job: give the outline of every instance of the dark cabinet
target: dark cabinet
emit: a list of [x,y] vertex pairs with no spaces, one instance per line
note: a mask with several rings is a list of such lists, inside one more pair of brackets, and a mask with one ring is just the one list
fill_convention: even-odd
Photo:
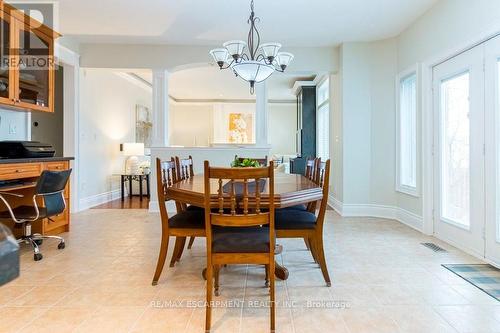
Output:
[[316,156],[316,86],[303,86],[299,91],[297,97],[297,127],[296,140],[297,158],[291,160],[291,173],[302,174],[305,172],[305,166],[307,158]]

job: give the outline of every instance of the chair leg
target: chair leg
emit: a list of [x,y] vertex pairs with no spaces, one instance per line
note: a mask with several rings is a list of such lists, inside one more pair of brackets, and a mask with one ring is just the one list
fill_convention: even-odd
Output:
[[271,274],[274,272],[275,266],[273,258],[272,257],[269,266],[271,272],[270,277],[270,299],[271,303],[270,312],[270,331],[273,333],[275,332],[275,310],[276,312],[275,305],[276,305],[275,298],[275,274]]
[[313,238],[308,238],[309,248],[310,251],[314,261],[317,263],[319,263],[318,259],[317,250],[315,245],[314,240]]
[[169,241],[169,235],[164,233],[162,233],[162,235],[160,249],[159,255],[158,259],[155,273],[153,278],[152,285],[157,285],[158,281],[163,269],[167,254]]
[[304,237],[304,242],[306,246],[307,250],[310,250],[310,243],[308,238],[306,237]]
[[178,261],[178,257],[179,255],[180,249],[182,242],[182,237],[176,237],[175,242],[174,248],[170,263],[170,267],[174,267],[175,262]]
[[269,283],[270,269],[270,265],[265,265],[265,287],[269,287]]
[[191,249],[195,239],[195,237],[190,237],[190,239],[188,245],[188,249]]
[[179,253],[178,253],[176,261],[180,261],[180,259],[184,250],[186,241],[186,237],[183,237],[181,240],[181,244],[179,249]]
[[215,265],[214,268],[214,279],[215,283],[214,290],[214,295],[216,296],[220,296],[219,287],[219,275],[221,266],[219,265]]
[[323,239],[322,235],[320,235],[314,238],[314,246],[316,249],[318,257],[318,262],[320,266],[323,275],[326,283],[329,288],[331,285],[331,283],[328,271],[324,253],[323,243]]
[[211,326],[211,312],[212,308],[213,278],[213,268],[211,265],[211,261],[207,266],[207,270],[206,272],[207,276],[206,301],[206,315],[205,332],[210,332]]

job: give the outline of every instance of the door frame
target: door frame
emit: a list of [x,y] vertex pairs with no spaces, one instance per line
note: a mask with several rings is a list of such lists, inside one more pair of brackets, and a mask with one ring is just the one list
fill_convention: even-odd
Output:
[[[434,173],[434,115],[433,84],[433,68],[449,59],[454,57],[497,36],[500,36],[500,22],[496,22],[488,29],[476,36],[457,46],[434,55],[422,62],[421,71],[421,99],[422,103],[421,122],[421,133],[422,155],[421,163],[422,173],[422,202],[423,224],[422,230],[425,235],[434,235],[434,204],[435,200],[434,195],[434,184],[435,180]],[[483,260],[487,260],[483,257],[479,257],[475,254],[468,251],[455,244],[450,244],[470,254]],[[489,262],[497,267],[499,263]]]

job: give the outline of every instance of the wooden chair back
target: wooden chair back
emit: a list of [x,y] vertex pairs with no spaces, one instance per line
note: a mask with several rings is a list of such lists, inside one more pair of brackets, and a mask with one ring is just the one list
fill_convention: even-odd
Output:
[[328,199],[329,191],[330,164],[330,159],[326,160],[328,161],[322,162],[318,162],[316,169],[316,183],[322,188],[323,196],[320,202],[320,206],[318,215],[317,220],[317,225],[322,231],[325,216]]
[[[167,195],[167,189],[179,181],[177,177],[178,173],[176,163],[174,158],[172,157],[170,161],[166,160],[163,161],[156,157],[156,171],[157,191],[157,195],[159,207],[162,223],[166,223],[168,227],[168,216],[166,207],[164,203],[170,200]],[[178,211],[182,210],[180,206],[176,202],[176,206]]]
[[[205,161],[205,207],[209,207],[214,211],[206,213],[207,217],[206,226],[208,231],[214,225],[225,227],[246,227],[266,225],[270,225],[270,229],[274,229],[274,164],[271,162],[269,167],[257,168],[228,168],[210,167],[208,161]],[[265,199],[262,196],[262,191],[267,184],[269,192]],[[263,202],[265,200],[266,206],[264,211]],[[215,187],[217,195],[213,194]]]
[[176,155],[175,160],[178,172],[177,177],[180,180],[184,180],[192,178],[194,175],[193,164],[193,160],[191,154],[189,157],[185,159],[181,159],[177,156]]
[[317,166],[317,164],[322,160],[319,158],[309,158],[306,160],[305,173],[305,177],[309,179],[310,180],[315,181],[315,173]]
[[240,162],[242,162],[246,159],[249,159],[257,161],[261,166],[267,166],[268,162],[268,158],[267,154],[264,158],[260,158],[244,157],[238,157],[238,155],[235,155],[235,161],[236,159]]

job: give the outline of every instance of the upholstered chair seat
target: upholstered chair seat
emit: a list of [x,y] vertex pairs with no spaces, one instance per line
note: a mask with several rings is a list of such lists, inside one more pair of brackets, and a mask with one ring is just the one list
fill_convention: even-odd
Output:
[[281,209],[275,211],[275,229],[314,229],[316,225],[316,215],[310,212],[301,210],[289,209]]
[[212,233],[212,249],[213,253],[264,253],[269,252],[269,231],[267,227],[250,227],[244,228],[240,227],[232,228],[227,227],[223,228],[218,228],[214,227]]

